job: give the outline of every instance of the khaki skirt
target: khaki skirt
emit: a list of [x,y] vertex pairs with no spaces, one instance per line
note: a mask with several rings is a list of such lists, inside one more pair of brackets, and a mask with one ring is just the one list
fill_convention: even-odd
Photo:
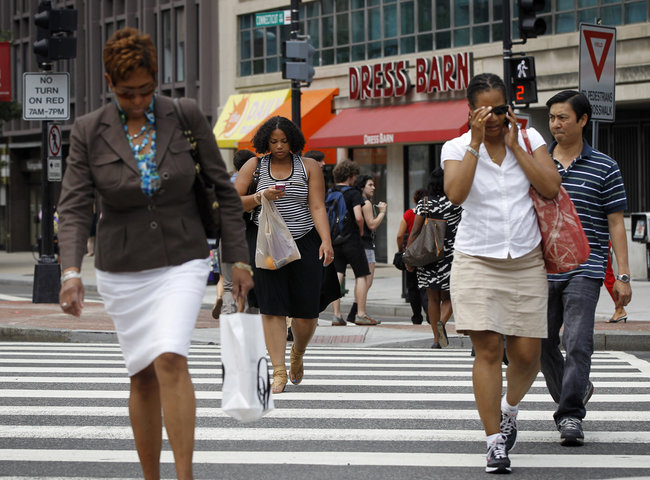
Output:
[[493,331],[504,335],[537,338],[547,338],[547,316],[548,286],[541,246],[538,246],[529,253],[516,259],[498,259],[468,255],[455,250],[452,265],[450,283],[450,292],[456,331],[466,334],[472,331]]

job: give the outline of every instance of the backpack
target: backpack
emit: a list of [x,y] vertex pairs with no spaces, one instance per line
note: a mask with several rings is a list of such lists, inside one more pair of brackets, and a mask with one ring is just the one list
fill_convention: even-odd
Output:
[[350,217],[343,193],[353,187],[348,186],[339,188],[335,186],[329,189],[326,196],[325,203],[330,228],[330,232],[333,245],[338,245],[344,243],[350,238],[351,234],[343,234],[342,232],[349,229],[345,228],[350,221]]

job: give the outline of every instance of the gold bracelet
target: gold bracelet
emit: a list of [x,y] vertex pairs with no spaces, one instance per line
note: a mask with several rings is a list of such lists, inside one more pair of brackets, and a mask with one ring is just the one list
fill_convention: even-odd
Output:
[[233,264],[233,268],[237,268],[242,269],[248,272],[251,276],[251,277],[255,276],[252,268],[249,264],[242,262],[236,262]]

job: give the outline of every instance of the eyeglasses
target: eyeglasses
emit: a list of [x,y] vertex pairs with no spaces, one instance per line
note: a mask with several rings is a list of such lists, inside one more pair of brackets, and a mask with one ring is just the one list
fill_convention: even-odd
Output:
[[145,97],[153,94],[156,88],[156,84],[152,82],[152,83],[139,88],[113,87],[114,93],[119,96],[131,100],[137,96],[141,96]]
[[507,113],[508,113],[508,106],[504,104],[504,105],[497,106],[492,108],[491,113],[495,114],[496,115],[503,115]]

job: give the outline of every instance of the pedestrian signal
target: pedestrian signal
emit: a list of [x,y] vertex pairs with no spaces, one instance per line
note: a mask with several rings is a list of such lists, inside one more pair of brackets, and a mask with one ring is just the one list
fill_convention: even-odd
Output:
[[538,102],[534,57],[530,56],[524,56],[522,57],[516,57],[508,59],[510,66],[510,75],[512,90],[512,98],[514,104],[528,104]]

